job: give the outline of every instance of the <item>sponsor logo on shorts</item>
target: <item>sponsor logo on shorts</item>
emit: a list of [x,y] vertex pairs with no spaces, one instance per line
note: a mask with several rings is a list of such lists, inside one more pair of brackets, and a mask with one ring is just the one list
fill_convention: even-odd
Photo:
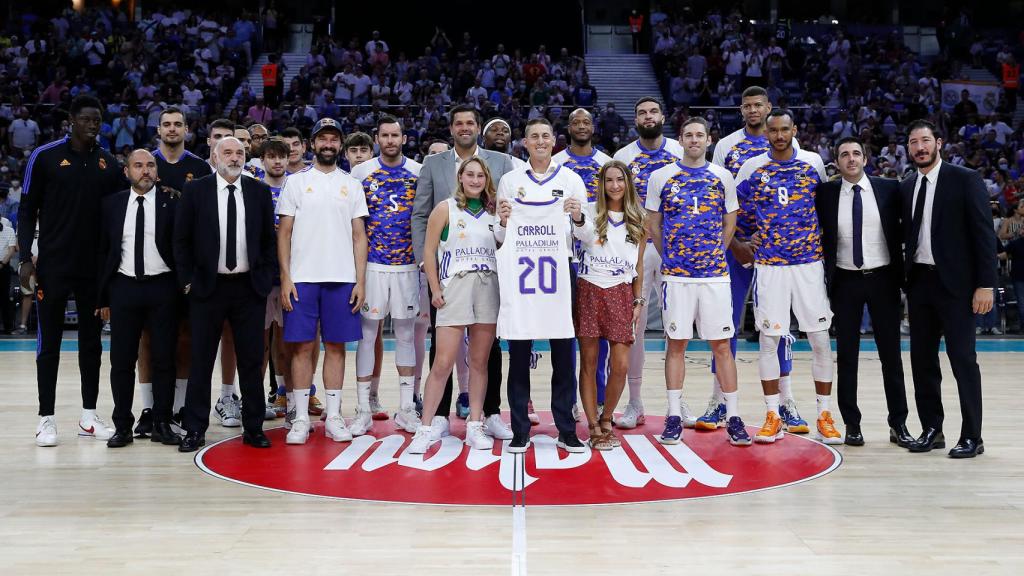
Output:
[[410,305],[408,306],[407,307],[407,311],[411,311],[414,310],[414,306]]
[[819,323],[824,323],[828,320],[824,317],[820,317],[818,320]]
[[563,190],[559,189],[555,189],[551,192],[552,197],[562,197],[565,195],[564,194]]
[[726,333],[727,333],[732,331],[732,327],[730,326],[726,326],[721,330]]

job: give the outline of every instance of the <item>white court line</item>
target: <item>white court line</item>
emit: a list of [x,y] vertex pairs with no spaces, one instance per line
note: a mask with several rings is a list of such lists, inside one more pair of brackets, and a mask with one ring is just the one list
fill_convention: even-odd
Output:
[[526,537],[525,465],[525,453],[514,454],[513,464],[512,509],[512,547],[511,576],[527,576]]

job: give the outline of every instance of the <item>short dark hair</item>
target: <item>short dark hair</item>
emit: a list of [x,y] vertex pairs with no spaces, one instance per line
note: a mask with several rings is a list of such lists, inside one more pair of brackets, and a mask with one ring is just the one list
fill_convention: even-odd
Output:
[[935,124],[925,119],[917,119],[910,123],[907,129],[907,135],[908,135],[915,130],[922,129],[927,129],[931,131],[935,139],[941,139],[942,135]]
[[741,99],[752,97],[763,96],[767,98],[768,94],[766,90],[763,87],[754,85],[747,88],[743,91],[741,95]]
[[295,127],[287,127],[280,132],[279,137],[282,138],[298,138],[299,140],[303,140],[303,136],[301,131]]
[[687,125],[694,124],[700,124],[705,130],[707,133],[709,130],[709,124],[707,120],[701,116],[693,116],[683,122],[681,127],[684,131]]
[[530,120],[525,124],[524,129],[524,134],[531,126],[538,125],[545,125],[553,131],[553,127],[550,121],[546,117],[540,116]]
[[835,143],[835,153],[838,158],[838,150],[842,145],[850,143],[857,144],[860,148],[862,153],[866,153],[865,148],[863,142],[859,137],[853,136],[848,136],[842,138]]
[[373,148],[373,141],[369,135],[364,132],[358,131],[350,134],[344,141],[343,150],[347,150],[354,147],[367,147],[371,149]]
[[158,123],[162,123],[162,119],[165,115],[180,114],[185,120],[185,115],[181,109],[174,106],[170,106],[163,109],[160,114],[158,118]]
[[94,108],[98,110],[102,113],[103,109],[101,102],[95,97],[88,95],[79,95],[74,98],[71,103],[69,112],[72,117],[77,116],[84,108]]
[[231,121],[225,118],[221,118],[213,121],[209,126],[209,132],[211,132],[215,129],[224,129],[234,131],[236,125]]
[[290,146],[280,137],[272,137],[262,144],[260,152],[260,157],[264,157],[272,153],[278,156],[288,157],[290,153]]
[[460,113],[472,113],[477,124],[482,124],[482,118],[478,109],[471,105],[464,104],[453,107],[449,112],[449,128],[454,122],[455,116]]
[[248,128],[243,125],[239,124],[235,124],[233,127],[233,130],[244,130],[248,131]]
[[404,127],[400,120],[396,117],[392,115],[388,114],[384,114],[377,120],[376,127],[378,131],[382,125],[387,124],[398,124],[400,131],[404,133]]
[[659,99],[651,96],[645,96],[636,101],[634,108],[634,113],[638,109],[641,104],[645,103],[650,102],[654,103],[658,105],[660,110],[663,111],[664,107]]
[[772,118],[777,117],[789,117],[791,121],[795,122],[795,118],[792,112],[785,108],[773,108],[766,118],[766,126],[768,121]]

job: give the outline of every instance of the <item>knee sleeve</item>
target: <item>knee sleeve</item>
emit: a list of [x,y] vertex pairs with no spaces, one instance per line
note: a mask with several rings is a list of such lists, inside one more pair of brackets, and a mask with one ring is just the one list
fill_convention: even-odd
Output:
[[356,361],[356,370],[357,378],[364,378],[372,376],[375,362],[375,344],[379,327],[380,321],[361,318],[361,327],[362,337],[357,346]]
[[761,380],[777,380],[780,376],[780,365],[777,353],[781,336],[770,336],[761,331],[759,334],[759,374]]
[[822,331],[812,332],[807,334],[812,350],[812,376],[815,381],[822,382],[832,382],[833,378],[833,361],[828,332],[824,330]]
[[778,349],[778,358],[780,366],[780,374],[789,374],[792,370],[792,345],[795,341],[795,337],[791,333],[787,333],[780,338]]
[[392,327],[395,335],[396,343],[395,353],[396,355],[396,365],[403,367],[410,367],[414,366],[416,362],[415,331],[416,318],[393,320]]

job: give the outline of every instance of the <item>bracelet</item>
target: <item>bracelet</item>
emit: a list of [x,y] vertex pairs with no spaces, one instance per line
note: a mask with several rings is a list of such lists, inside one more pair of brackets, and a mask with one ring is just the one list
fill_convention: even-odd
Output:
[[638,297],[633,299],[633,307],[642,306],[646,305],[647,302],[645,297]]

